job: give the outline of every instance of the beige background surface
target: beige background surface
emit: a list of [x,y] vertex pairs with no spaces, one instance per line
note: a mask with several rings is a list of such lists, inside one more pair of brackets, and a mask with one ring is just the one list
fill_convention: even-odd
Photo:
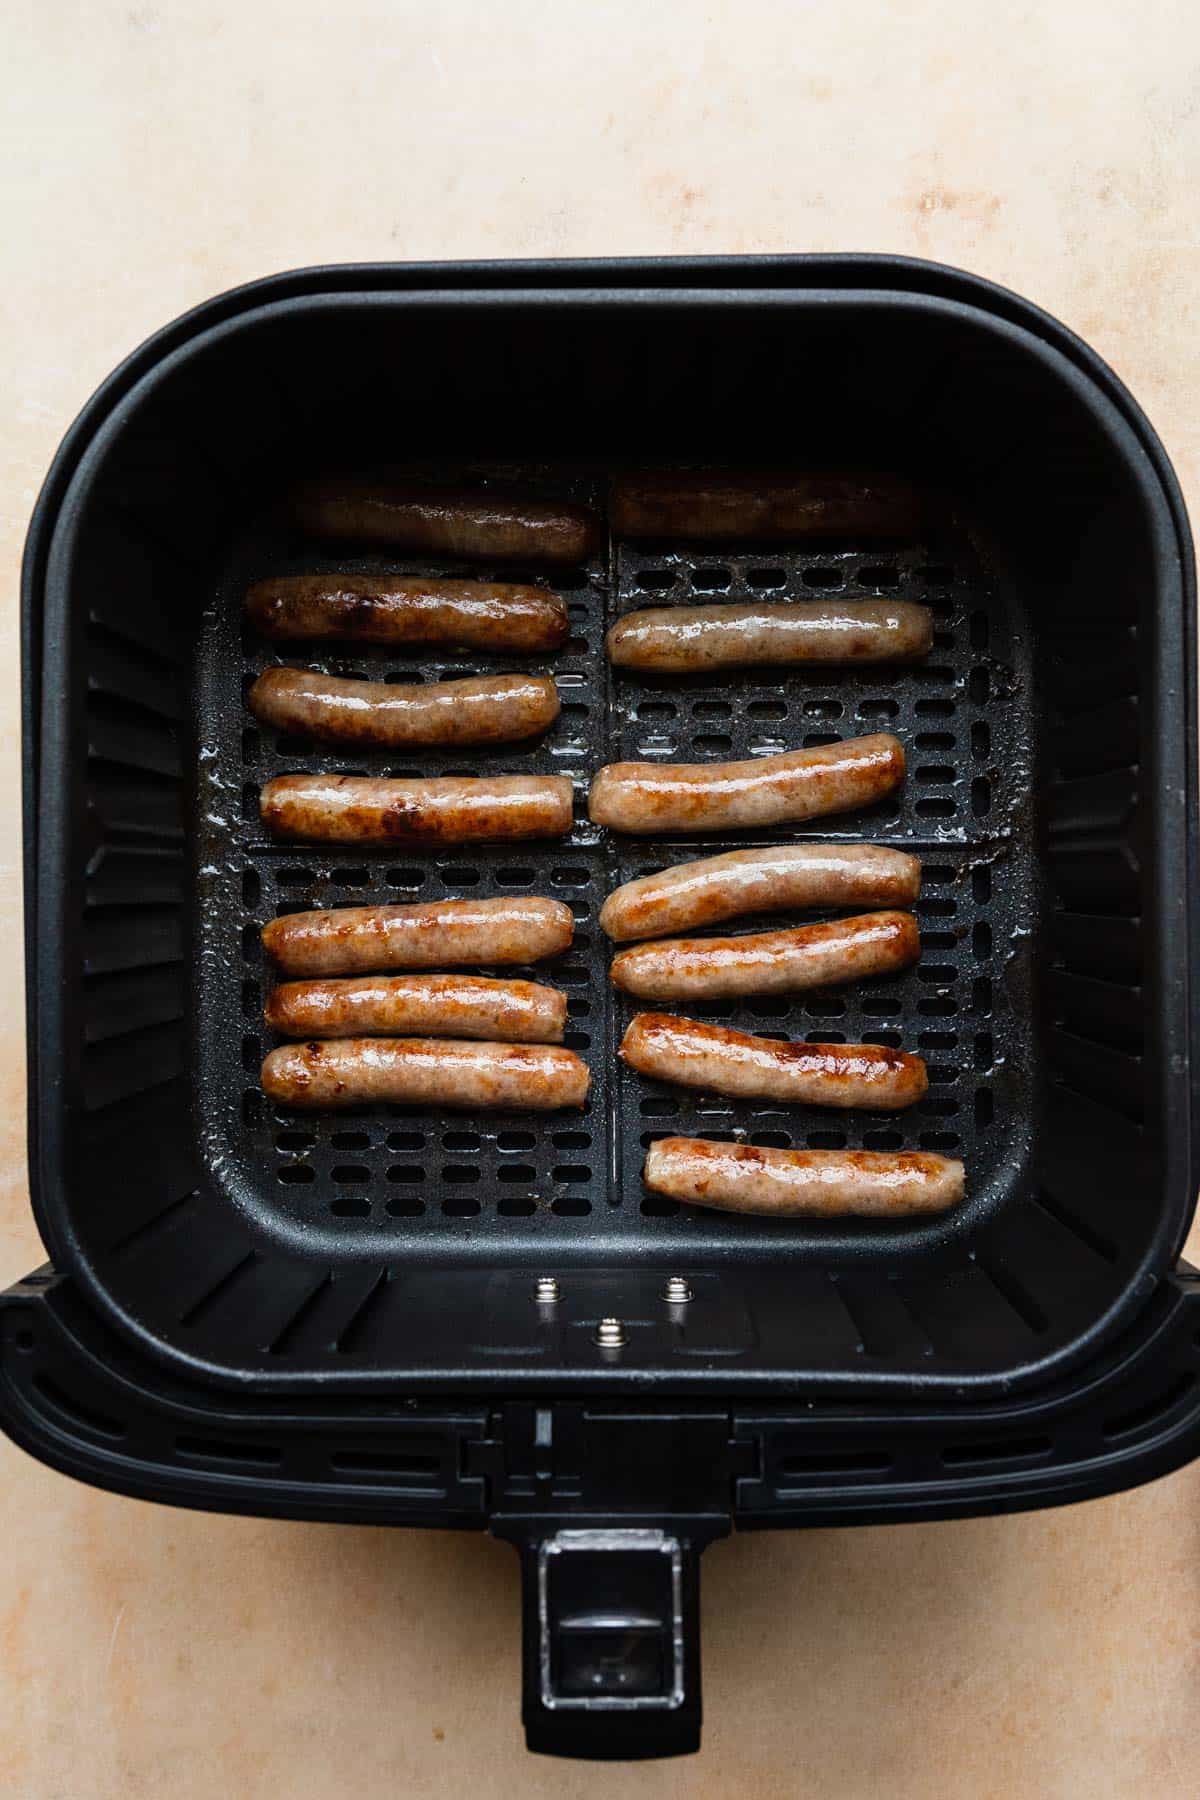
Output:
[[[1039,7],[980,0],[708,1],[359,4],[8,0],[0,26],[5,105],[0,301],[0,750],[2,970],[10,1001],[0,1020],[0,1280],[41,1260],[26,1203],[19,950],[17,568],[28,511],[61,433],[94,386],[143,335],[219,289],[287,266],[366,258],[864,249],[911,251],[972,268],[1028,293],[1090,338],[1146,404],[1200,512],[1200,246],[1200,15],[1188,0],[1065,0]],[[517,1572],[511,1552],[486,1540],[209,1518],[108,1497],[51,1474],[0,1445],[0,1791],[32,1800],[237,1796],[597,1794],[956,1797],[1093,1795],[1175,1800],[1197,1792],[1195,1725],[1200,1699],[1200,1465],[1131,1495],[1051,1514],[959,1524],[752,1538],[718,1545],[706,1556],[706,1745],[698,1760],[614,1771],[525,1758],[517,1720]]]

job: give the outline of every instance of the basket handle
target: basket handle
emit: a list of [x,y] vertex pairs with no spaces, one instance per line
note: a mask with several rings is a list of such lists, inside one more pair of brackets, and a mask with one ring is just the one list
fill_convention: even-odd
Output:
[[523,1718],[528,1749],[545,1754],[607,1760],[656,1758],[697,1751],[700,1741],[699,1556],[707,1541],[667,1528],[595,1526],[556,1529],[532,1521],[526,1536],[505,1528],[521,1555],[523,1582]]

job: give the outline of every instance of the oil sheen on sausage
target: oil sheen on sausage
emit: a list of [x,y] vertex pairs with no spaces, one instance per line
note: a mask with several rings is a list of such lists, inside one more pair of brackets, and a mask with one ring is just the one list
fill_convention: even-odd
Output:
[[886,600],[825,600],[792,603],[663,607],[628,613],[606,635],[607,654],[615,666],[654,674],[695,675],[736,667],[910,661],[927,655],[932,645],[932,614],[924,605]]
[[740,1098],[762,1098],[793,1104],[894,1111],[911,1106],[928,1092],[928,1076],[921,1058],[887,1046],[779,1042],[717,1025],[656,1013],[640,1013],[630,1022],[619,1050],[622,1059],[639,1073],[676,1084]]
[[875,734],[781,754],[722,764],[616,763],[601,768],[592,781],[588,809],[593,822],[631,834],[768,827],[856,809],[876,802],[894,790],[904,778],[905,756],[900,740],[889,734]]
[[928,507],[922,490],[896,476],[883,473],[801,475],[780,471],[738,471],[702,469],[633,473],[614,480],[610,500],[610,522],[615,535],[634,538],[687,538],[695,540],[780,539],[838,536],[908,536],[927,523]]
[[470,1110],[551,1110],[584,1105],[589,1085],[588,1067],[571,1051],[555,1045],[487,1043],[426,1038],[384,1038],[360,1037],[290,1044],[269,1052],[262,1065],[262,1085],[269,1098],[279,1105],[316,1110],[367,1104],[431,1105]]
[[394,684],[330,676],[308,670],[274,667],[259,675],[246,699],[255,717],[283,732],[320,741],[380,747],[431,746],[471,746],[521,740],[546,730],[558,715],[560,702],[552,677],[514,674],[415,684]]
[[273,919],[262,929],[262,945],[284,974],[300,977],[331,976],[373,971],[429,969],[474,965],[529,964],[564,952],[572,942],[575,922],[567,904],[540,896],[527,896],[350,907],[292,913]]
[[599,521],[587,508],[564,501],[536,501],[482,491],[444,490],[381,480],[355,479],[308,483],[294,494],[293,514],[300,527],[323,540],[387,546],[438,556],[491,561],[536,561],[568,565],[585,560],[600,543]]
[[674,1137],[653,1143],[646,1157],[643,1180],[652,1191],[685,1203],[734,1212],[773,1217],[827,1218],[853,1216],[887,1219],[942,1213],[963,1198],[965,1174],[963,1162],[931,1153],[780,1149]]
[[796,991],[896,972],[916,962],[920,949],[916,917],[907,912],[881,911],[778,931],[729,937],[663,939],[619,952],[609,969],[614,985],[641,999],[654,1001],[705,1000]]
[[522,980],[502,980],[462,974],[413,973],[396,975],[368,975],[285,982],[275,987],[267,996],[263,1014],[269,1028],[287,1037],[340,1038],[365,1035],[454,1037],[488,1041],[549,1043],[561,1041],[566,1020],[566,996],[557,989]]
[[504,654],[538,654],[559,650],[570,632],[566,605],[558,596],[536,586],[420,576],[319,574],[278,577],[258,581],[246,595],[246,615],[259,633],[273,640],[370,642],[398,646],[441,646]]
[[264,826],[275,838],[300,842],[352,844],[439,845],[486,841],[509,841],[560,836],[571,830],[573,794],[571,779],[564,776],[528,776],[405,778],[367,777],[331,774],[301,774],[278,777],[264,784],[259,805]]
[[598,922],[611,939],[624,942],[683,931],[744,915],[819,906],[910,906],[919,895],[921,871],[918,858],[883,846],[864,844],[832,845],[802,841],[765,848],[741,850],[680,864],[628,882],[609,895],[601,909]]

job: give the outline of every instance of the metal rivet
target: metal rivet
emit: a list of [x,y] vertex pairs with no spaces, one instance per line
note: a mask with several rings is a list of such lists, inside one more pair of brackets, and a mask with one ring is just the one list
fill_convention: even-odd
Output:
[[535,1282],[535,1299],[540,1304],[555,1304],[561,1299],[561,1290],[557,1279],[552,1276],[538,1276]]
[[627,1336],[622,1321],[614,1317],[604,1317],[598,1323],[595,1334],[595,1343],[603,1349],[620,1349],[627,1344]]
[[673,1304],[683,1304],[693,1300],[694,1292],[690,1284],[685,1278],[678,1276],[670,1276],[667,1280],[661,1297],[667,1302]]

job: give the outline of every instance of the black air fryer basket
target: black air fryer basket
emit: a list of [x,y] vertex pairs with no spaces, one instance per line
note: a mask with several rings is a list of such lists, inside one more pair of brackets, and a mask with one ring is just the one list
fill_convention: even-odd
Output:
[[[1177,484],[1146,419],[1104,364],[1059,325],[1016,297],[952,271],[899,259],[819,257],[736,261],[335,268],[282,276],[219,298],[166,329],[112,375],[64,441],[31,524],[23,592],[30,1179],[50,1264],[4,1297],[4,1424],[26,1448],[83,1479],[165,1502],[285,1516],[489,1528],[518,1545],[525,1570],[525,1723],[534,1749],[628,1757],[694,1748],[699,1739],[698,1554],[712,1537],[739,1528],[944,1516],[1080,1499],[1148,1478],[1194,1455],[1200,1428],[1200,1294],[1179,1255],[1196,1191],[1196,649],[1192,550]],[[568,598],[573,636],[555,665],[563,712],[541,744],[488,754],[489,767],[588,774],[619,758],[725,759],[883,729],[905,741],[910,772],[900,799],[801,830],[915,849],[923,861],[922,962],[902,978],[708,1010],[751,1031],[906,1045],[930,1064],[929,1097],[898,1119],[718,1101],[633,1077],[614,1057],[630,1008],[610,989],[596,912],[611,886],[696,847],[615,838],[578,817],[565,841],[428,854],[280,847],[262,838],[257,789],[270,774],[351,764],[253,724],[242,695],[270,653],[240,622],[248,581],[315,565],[276,501],[297,475],[382,461],[601,502],[610,470],[634,462],[893,468],[951,503],[928,540],[730,547],[618,542],[551,583]],[[260,1090],[263,922],[302,907],[526,891],[568,900],[578,919],[575,946],[545,973],[569,994],[568,1042],[591,1064],[593,1093],[584,1114],[475,1116],[399,1107],[331,1117],[276,1114]],[[729,681],[631,681],[604,661],[605,626],[636,604],[832,593],[918,598],[934,608],[934,653],[918,667],[755,672]],[[674,1132],[778,1145],[930,1148],[966,1160],[968,1200],[943,1219],[818,1227],[681,1209],[642,1189],[645,1145]],[[412,666],[384,647],[356,647],[325,666],[397,677]],[[475,761],[355,755],[353,767],[440,774]],[[596,1342],[608,1317],[621,1320],[620,1348]]]

